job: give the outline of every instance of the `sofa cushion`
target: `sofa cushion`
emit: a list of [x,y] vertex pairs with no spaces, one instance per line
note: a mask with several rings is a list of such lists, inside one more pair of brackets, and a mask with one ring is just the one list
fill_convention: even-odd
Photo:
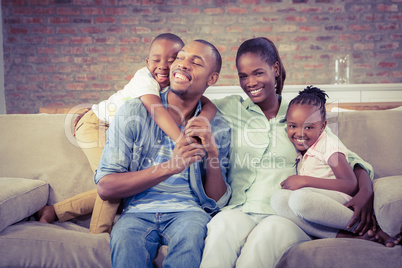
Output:
[[[47,224],[35,221],[17,223],[0,232],[0,267],[40,267],[44,268],[63,267],[68,268],[73,267],[77,268],[98,267],[106,268],[111,267],[110,238],[109,234],[104,233],[100,234],[89,234],[87,229],[77,226],[75,230],[69,230],[54,224]],[[84,231],[79,231],[79,228]]]
[[402,151],[398,145],[400,142],[400,135],[402,128],[401,111],[360,111],[356,112],[340,112],[337,117],[337,122],[335,126],[330,127],[338,130],[335,132],[348,149],[358,154],[361,158],[369,163],[373,166],[375,178],[390,176],[402,175],[402,167],[401,163],[402,155]]
[[21,220],[33,214],[45,205],[48,199],[49,193],[49,186],[45,181],[20,178],[0,178],[0,231],[1,231],[8,226]]
[[392,248],[388,248],[379,243],[359,239],[337,238],[319,239],[302,243],[290,249],[281,259],[275,268],[291,268],[295,267],[300,268],[339,268],[337,267],[348,268],[364,267],[368,268],[381,267],[393,268],[402,267],[402,257],[401,259],[402,250],[402,246],[396,246]]
[[383,230],[390,235],[395,236],[402,231],[402,175],[400,176],[395,176],[385,177],[374,180],[374,209],[378,223]]

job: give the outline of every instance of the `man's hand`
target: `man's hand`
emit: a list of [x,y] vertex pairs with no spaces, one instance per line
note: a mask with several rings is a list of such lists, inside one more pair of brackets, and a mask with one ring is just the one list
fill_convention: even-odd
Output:
[[188,121],[184,131],[185,135],[185,139],[189,139],[194,140],[198,142],[198,144],[190,144],[202,150],[207,154],[206,165],[206,175],[203,181],[205,192],[209,197],[217,201],[224,195],[227,189],[225,182],[222,175],[220,162],[219,159],[219,151],[218,151],[215,139],[213,135],[209,121],[205,118],[201,117],[195,117]]
[[193,163],[197,161],[201,161],[205,153],[201,147],[197,144],[197,140],[191,137],[187,137],[189,138],[184,138],[179,141],[176,145],[173,151],[171,158],[164,164],[162,164],[162,168],[166,164],[168,169],[171,169],[172,173],[175,174],[179,173],[185,170]]
[[206,118],[202,117],[194,117],[189,120],[185,128],[184,133],[187,138],[192,138],[198,141],[199,145],[198,147],[204,150],[209,158],[214,157],[218,157],[219,154],[214,137],[212,133],[211,127],[209,122]]

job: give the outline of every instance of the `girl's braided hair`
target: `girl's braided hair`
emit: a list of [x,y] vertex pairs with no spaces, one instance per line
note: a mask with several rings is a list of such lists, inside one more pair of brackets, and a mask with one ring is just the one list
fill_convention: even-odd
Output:
[[290,106],[294,104],[299,104],[303,105],[304,104],[311,105],[315,106],[319,108],[322,119],[324,122],[326,119],[326,110],[325,106],[326,102],[326,98],[330,97],[322,90],[318,88],[311,85],[312,86],[307,86],[303,91],[299,91],[299,95],[290,101],[288,108],[288,110]]

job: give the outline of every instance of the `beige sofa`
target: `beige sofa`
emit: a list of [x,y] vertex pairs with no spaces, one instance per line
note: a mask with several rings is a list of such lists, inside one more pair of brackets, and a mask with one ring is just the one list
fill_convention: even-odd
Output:
[[[36,115],[0,115],[0,152],[1,156],[0,167],[0,267],[111,267],[108,234],[92,235],[88,234],[89,216],[69,222],[50,225],[33,221],[31,215],[45,204],[51,204],[95,187],[90,167],[81,149],[77,147],[71,133],[71,127],[75,115],[34,114]],[[373,165],[376,179],[374,184],[375,194],[375,210],[379,223],[384,230],[393,235],[402,231],[402,148],[401,144],[402,122],[402,111],[341,112],[336,118],[338,123],[331,122],[331,126],[347,146]],[[377,243],[351,239],[321,239],[294,246],[280,261],[277,267],[402,267],[402,247],[387,248]]]

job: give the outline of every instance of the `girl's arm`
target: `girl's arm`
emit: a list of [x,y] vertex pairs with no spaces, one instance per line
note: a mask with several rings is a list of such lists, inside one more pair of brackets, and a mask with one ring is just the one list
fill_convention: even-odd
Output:
[[217,110],[217,108],[207,97],[203,96],[202,96],[200,100],[201,100],[202,110],[200,114],[200,116],[203,116],[207,118],[209,122],[212,121],[216,114]]
[[354,215],[348,224],[348,228],[353,225],[358,221],[360,222],[353,232],[361,234],[362,235],[372,228],[376,231],[376,220],[374,215],[373,204],[374,195],[373,186],[371,179],[369,175],[366,170],[359,165],[355,165],[354,169],[358,182],[358,191],[350,201],[344,204],[346,206],[350,208],[354,211]]
[[338,152],[333,154],[329,157],[328,162],[337,179],[326,179],[308,176],[295,175],[288,178],[281,183],[283,189],[287,189],[294,190],[299,189],[305,187],[311,187],[330,190],[339,191],[351,195],[355,193],[357,185],[357,179],[344,154]]
[[162,130],[173,140],[177,143],[179,139],[183,136],[183,134],[170,114],[167,110],[163,105],[161,99],[157,95],[147,94],[140,97],[140,99],[153,119]]

